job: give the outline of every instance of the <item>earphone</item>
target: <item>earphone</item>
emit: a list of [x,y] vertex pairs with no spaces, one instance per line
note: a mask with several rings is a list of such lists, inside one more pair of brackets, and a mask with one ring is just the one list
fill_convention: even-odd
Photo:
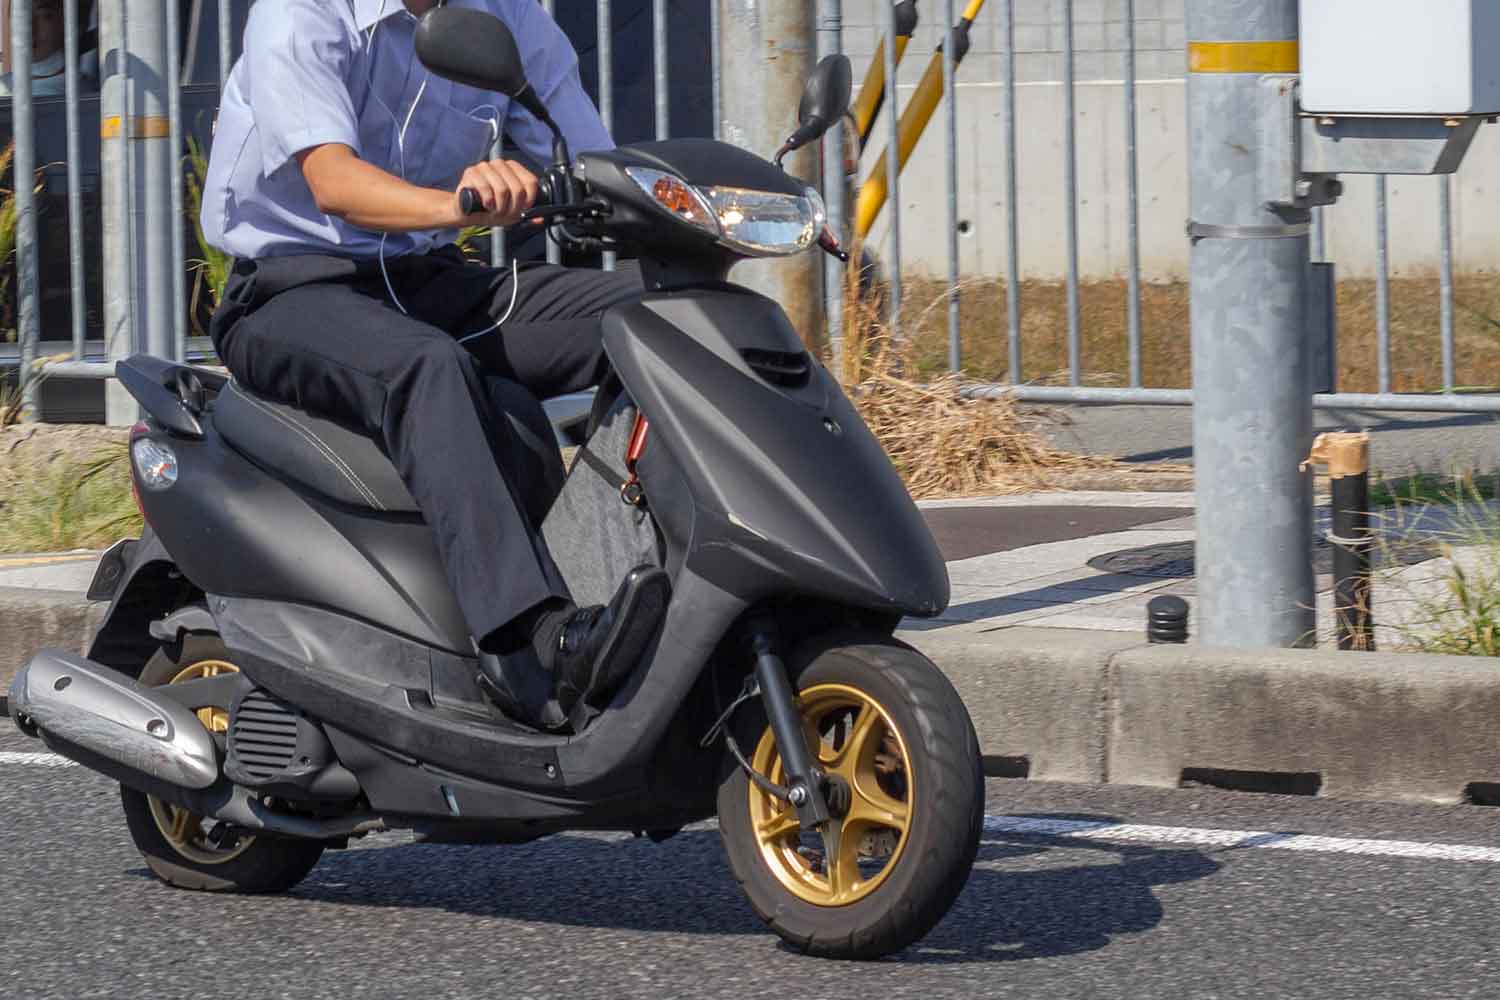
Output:
[[[432,75],[424,70],[424,78],[403,122],[381,97],[374,83],[374,69],[373,48],[375,37],[385,16],[388,0],[382,0],[376,19],[365,39],[365,49],[370,61],[367,83],[369,93],[389,115],[395,128],[401,179],[406,181],[405,144],[406,135],[425,94]],[[518,259],[512,259],[512,298],[504,315],[492,325],[459,338],[458,343],[463,344],[499,330],[514,312],[518,299],[519,284]],[[386,263],[386,246],[390,231],[383,231],[378,256],[381,274],[391,301],[403,315],[410,315],[394,288]],[[491,146],[498,142],[500,137],[499,108],[491,104],[474,109],[478,111],[487,108],[494,113],[488,123],[492,132]],[[351,13],[354,9],[353,0],[350,0]]]

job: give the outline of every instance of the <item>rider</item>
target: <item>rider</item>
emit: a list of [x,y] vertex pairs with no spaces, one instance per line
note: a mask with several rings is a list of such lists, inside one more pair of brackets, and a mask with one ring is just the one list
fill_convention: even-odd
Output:
[[[503,134],[538,163],[550,162],[551,134],[539,121],[503,97],[428,74],[414,54],[417,19],[442,0],[263,0],[252,7],[242,59],[234,66],[221,106],[202,205],[205,238],[238,260],[210,330],[219,355],[241,385],[263,395],[360,427],[382,442],[432,529],[448,578],[478,648],[487,690],[513,713],[536,714],[517,703],[515,669],[552,690],[563,708],[619,679],[615,674],[636,661],[646,640],[621,627],[639,594],[642,573],[633,574],[608,608],[576,608],[525,507],[527,483],[517,481],[515,435],[507,420],[492,418],[486,374],[520,383],[542,398],[583,390],[602,378],[601,314],[644,294],[639,270],[573,270],[537,263],[496,270],[468,264],[453,242],[461,226],[513,226],[539,196],[538,178],[520,162],[488,158]],[[516,37],[527,76],[575,151],[610,150],[614,144],[580,83],[576,52],[537,0],[459,0],[502,18]],[[484,214],[464,215],[460,191],[479,191]]]

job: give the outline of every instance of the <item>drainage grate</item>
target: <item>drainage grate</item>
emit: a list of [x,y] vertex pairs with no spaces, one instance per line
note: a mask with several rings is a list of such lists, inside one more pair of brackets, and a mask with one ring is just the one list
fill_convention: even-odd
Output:
[[1319,772],[1250,771],[1206,768],[1184,768],[1181,773],[1179,787],[1207,787],[1233,791],[1283,795],[1318,796],[1323,781]]

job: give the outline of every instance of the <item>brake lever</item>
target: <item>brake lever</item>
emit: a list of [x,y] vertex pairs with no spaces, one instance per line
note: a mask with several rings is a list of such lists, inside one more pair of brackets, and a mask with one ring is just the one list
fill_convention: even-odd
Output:
[[820,248],[843,263],[847,264],[851,258],[849,253],[843,249],[837,237],[830,228],[825,228],[818,241]]
[[609,214],[610,204],[599,197],[592,197],[580,202],[558,205],[539,206],[528,210],[521,215],[520,222],[524,224],[545,224],[556,218],[571,216],[579,216],[589,218],[597,217]]

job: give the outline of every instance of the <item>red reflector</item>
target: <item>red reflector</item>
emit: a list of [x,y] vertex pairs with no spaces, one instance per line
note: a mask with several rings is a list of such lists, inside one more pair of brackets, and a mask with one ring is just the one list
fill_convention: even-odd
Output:
[[146,434],[149,432],[149,426],[145,421],[141,421],[132,426],[130,433],[130,439],[133,440]]

